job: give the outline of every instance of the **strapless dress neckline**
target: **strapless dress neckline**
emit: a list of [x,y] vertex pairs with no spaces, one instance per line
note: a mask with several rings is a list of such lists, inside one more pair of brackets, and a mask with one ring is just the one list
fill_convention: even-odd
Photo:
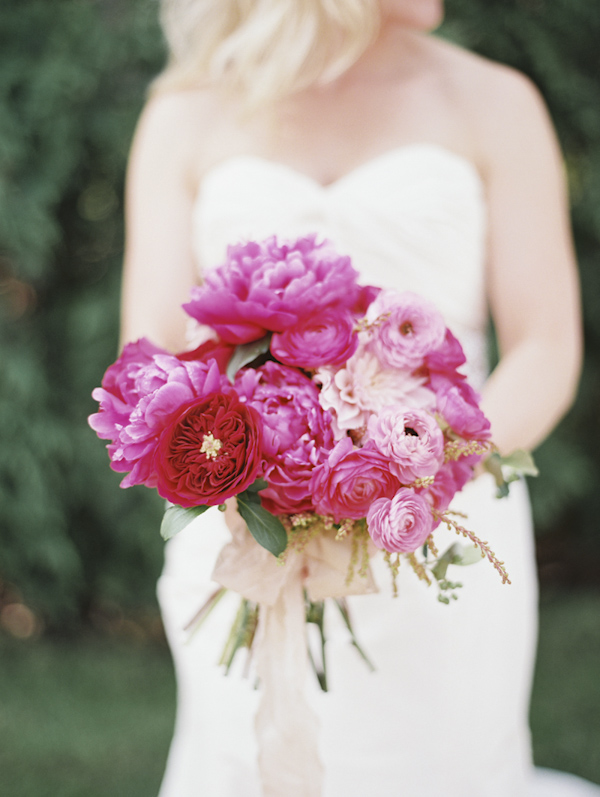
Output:
[[416,158],[446,159],[469,173],[483,186],[483,179],[477,167],[473,161],[445,146],[434,142],[413,142],[390,148],[361,162],[351,169],[330,182],[324,183],[290,164],[261,155],[249,153],[229,156],[209,167],[204,174],[202,182],[213,179],[223,169],[229,169],[245,163],[255,163],[269,169],[286,173],[324,192],[335,191],[343,188],[347,182],[362,178],[368,171],[389,168],[391,163]]

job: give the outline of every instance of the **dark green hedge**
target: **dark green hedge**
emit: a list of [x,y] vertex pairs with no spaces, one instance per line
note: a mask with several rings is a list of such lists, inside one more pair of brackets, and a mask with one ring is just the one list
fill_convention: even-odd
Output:
[[[148,81],[163,64],[163,46],[156,22],[156,0],[5,0],[0,11],[0,425],[0,580],[19,589],[27,602],[51,624],[64,627],[79,622],[99,603],[111,601],[128,607],[150,603],[162,556],[157,529],[161,504],[145,489],[118,490],[119,477],[108,470],[105,450],[86,425],[86,416],[95,409],[89,394],[116,353],[122,229],[122,188],[127,149]],[[476,50],[527,72],[542,89],[556,122],[567,157],[586,312],[587,362],[580,396],[573,412],[537,454],[544,477],[532,488],[539,531],[569,528],[573,545],[600,549],[596,518],[600,515],[599,471],[600,289],[600,173],[599,8],[588,0],[449,0],[445,34]]]

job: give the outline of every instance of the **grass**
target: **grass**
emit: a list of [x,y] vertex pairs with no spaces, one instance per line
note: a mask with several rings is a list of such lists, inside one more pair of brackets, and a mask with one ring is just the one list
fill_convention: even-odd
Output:
[[[41,640],[25,642],[0,636],[0,793],[5,797],[154,797],[159,787],[174,719],[174,682],[168,653],[155,645],[127,643],[93,635],[74,641]],[[580,774],[600,784],[600,593],[547,593],[542,601],[540,647],[532,710],[536,763]]]
[[174,682],[169,657],[165,651],[93,637],[74,642],[45,640],[29,643],[3,638],[0,650],[0,793],[5,797],[150,797],[157,794],[174,718]]

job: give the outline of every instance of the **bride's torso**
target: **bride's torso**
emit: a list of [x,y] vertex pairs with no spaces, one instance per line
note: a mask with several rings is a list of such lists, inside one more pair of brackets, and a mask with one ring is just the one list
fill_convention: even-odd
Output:
[[198,264],[204,271],[222,262],[228,244],[251,238],[260,239],[274,234],[282,238],[291,238],[313,232],[330,239],[341,253],[350,255],[363,283],[417,292],[433,300],[465,347],[474,379],[480,384],[486,372],[485,333],[487,319],[484,273],[485,245],[485,204],[483,184],[474,164],[441,145],[425,143],[398,146],[364,163],[325,187],[288,165],[253,155],[239,155],[226,158],[205,173],[194,205],[193,222],[194,247]]

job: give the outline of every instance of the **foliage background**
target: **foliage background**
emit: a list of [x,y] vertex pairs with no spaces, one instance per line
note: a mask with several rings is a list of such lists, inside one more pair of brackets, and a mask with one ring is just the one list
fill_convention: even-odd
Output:
[[[51,628],[67,630],[111,612],[140,610],[153,605],[154,582],[160,567],[162,545],[157,532],[161,504],[145,489],[118,490],[119,477],[108,469],[105,450],[86,425],[86,416],[95,409],[89,394],[116,355],[122,230],[123,180],[128,147],[149,79],[161,68],[164,56],[155,0],[4,0],[0,13],[0,509],[0,609],[23,600]],[[587,354],[580,394],[573,411],[536,455],[543,477],[532,485],[542,576],[567,583],[593,582],[600,573],[600,536],[596,533],[600,511],[599,473],[600,417],[598,409],[600,371],[600,6],[588,0],[449,0],[443,34],[491,58],[513,65],[531,76],[546,97],[565,152],[572,197],[573,220],[583,285]]]

